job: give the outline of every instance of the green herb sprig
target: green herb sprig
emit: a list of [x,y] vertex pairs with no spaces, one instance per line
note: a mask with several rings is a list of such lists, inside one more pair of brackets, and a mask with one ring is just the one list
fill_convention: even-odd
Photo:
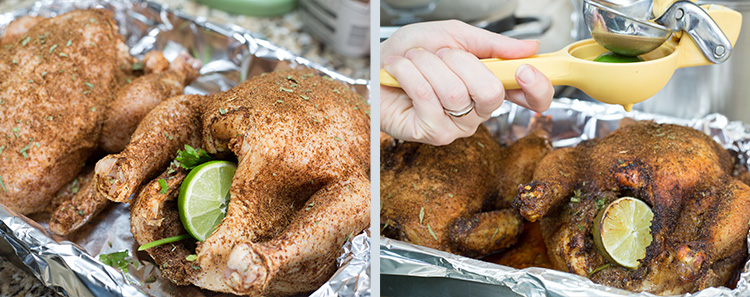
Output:
[[99,261],[107,265],[117,268],[121,269],[124,273],[128,273],[128,268],[129,264],[133,264],[131,260],[125,260],[129,256],[128,250],[106,254],[99,254]]
[[160,186],[160,194],[167,194],[168,190],[168,186],[166,182],[167,181],[162,178],[158,180],[158,182]]
[[179,150],[175,159],[175,160],[179,162],[181,167],[189,170],[200,164],[204,163],[211,160],[211,157],[207,154],[208,153],[200,148],[196,149],[186,144],[185,146],[185,150]]
[[183,234],[181,235],[165,238],[158,240],[150,242],[140,246],[137,251],[142,251],[151,248],[165,244],[179,241],[192,238],[193,237],[189,234]]

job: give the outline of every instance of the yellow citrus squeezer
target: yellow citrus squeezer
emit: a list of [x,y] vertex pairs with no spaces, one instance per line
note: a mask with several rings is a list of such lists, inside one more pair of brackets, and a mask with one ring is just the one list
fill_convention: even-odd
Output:
[[[630,63],[615,63],[593,62],[595,58],[608,51],[592,39],[575,42],[556,52],[532,56],[527,58],[507,60],[494,58],[481,60],[501,81],[505,89],[520,89],[515,77],[516,68],[524,64],[532,65],[550,79],[553,85],[566,85],[576,87],[595,99],[605,103],[622,105],[626,111],[632,110],[633,104],[643,101],[653,96],[667,84],[676,69],[680,68],[714,64],[688,35],[677,32],[668,40],[655,49],[641,56],[645,61]],[[719,5],[703,5],[702,7],[715,22],[734,47],[740,32],[742,17],[741,13]],[[400,87],[398,82],[388,73],[381,69],[380,84],[391,87]]]

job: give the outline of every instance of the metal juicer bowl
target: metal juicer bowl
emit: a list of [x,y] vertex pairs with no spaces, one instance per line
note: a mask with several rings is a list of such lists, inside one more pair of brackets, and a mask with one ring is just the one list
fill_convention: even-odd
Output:
[[668,28],[653,22],[632,17],[614,9],[612,5],[606,5],[601,2],[592,0],[584,0],[583,9],[584,20],[594,40],[607,49],[615,53],[628,56],[637,56],[651,51],[657,48],[661,45],[672,35],[673,31]]

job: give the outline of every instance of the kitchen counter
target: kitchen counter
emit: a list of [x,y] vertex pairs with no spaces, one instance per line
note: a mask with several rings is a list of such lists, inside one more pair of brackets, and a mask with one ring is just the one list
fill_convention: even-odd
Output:
[[5,257],[0,256],[0,279],[3,279],[0,283],[0,296],[21,296],[36,297],[59,296],[58,294],[44,286],[40,281],[31,275],[17,267],[6,259]]
[[[192,16],[200,16],[211,22],[218,24],[225,24],[229,23],[241,26],[281,47],[285,48],[298,55],[350,77],[355,78],[369,79],[370,75],[369,66],[369,57],[344,57],[316,40],[309,34],[303,31],[304,26],[296,10],[282,16],[261,18],[248,16],[233,15],[187,0],[157,0],[156,2],[168,5],[169,9],[178,10]],[[55,292],[43,286],[40,281],[31,275],[15,266],[5,258],[0,255],[0,296],[58,296]],[[29,0],[1,0],[0,5],[0,13],[10,11],[28,6],[34,2]]]

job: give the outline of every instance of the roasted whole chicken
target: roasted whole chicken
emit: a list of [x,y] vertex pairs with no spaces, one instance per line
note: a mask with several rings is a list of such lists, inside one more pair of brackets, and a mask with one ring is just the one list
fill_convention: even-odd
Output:
[[[557,269],[589,277],[595,282],[632,291],[645,291],[662,295],[694,292],[708,287],[725,285],[747,257],[748,221],[750,217],[750,187],[733,177],[734,161],[728,152],[704,133],[687,127],[649,122],[637,122],[620,128],[603,138],[582,143],[576,147],[559,149],[545,156],[535,170],[533,181],[524,185],[512,205],[529,221],[541,220],[542,231],[552,264]],[[592,231],[595,217],[598,211],[617,198],[629,195],[645,202],[653,209],[654,217],[650,226],[653,239],[638,267],[632,270],[608,263],[595,247]]]
[[507,147],[501,147],[492,137],[485,126],[481,125],[473,136],[457,140],[447,146],[436,146],[394,140],[386,135],[381,142],[381,219],[382,235],[389,237],[440,250],[473,257],[483,256],[514,244],[523,229],[524,222],[515,210],[509,208],[520,184],[530,181],[537,162],[552,149],[549,139],[549,130],[552,124],[550,119],[539,116],[532,121],[529,134]]
[[[201,148],[221,159],[236,157],[239,164],[231,185],[228,212],[218,229],[203,242],[186,241],[159,246],[146,250],[160,266],[163,275],[180,285],[193,284],[209,290],[251,296],[293,295],[314,290],[328,280],[336,268],[335,260],[348,237],[357,234],[369,225],[370,202],[369,159],[369,107],[366,101],[344,85],[309,70],[294,70],[257,76],[227,91],[209,96],[185,95],[170,98],[153,109],[140,124],[123,152],[105,157],[97,163],[94,175],[95,190],[113,201],[126,202],[132,194],[136,194],[131,211],[131,231],[139,244],[187,233],[180,223],[176,201],[181,181],[187,176],[183,170],[170,163],[185,144]],[[168,194],[162,194],[158,179],[168,182]],[[188,254],[198,254],[195,262],[185,259]]]
[[77,191],[88,186],[78,182],[91,180],[84,175],[77,178],[88,158],[98,149],[110,152],[117,152],[123,149],[138,122],[157,104],[168,97],[182,93],[184,86],[197,76],[198,63],[183,55],[171,64],[158,52],[149,53],[145,58],[143,67],[130,55],[111,13],[105,10],[79,10],[48,19],[25,17],[9,24],[1,40],[0,53],[0,130],[4,131],[0,141],[0,202],[23,215],[47,210],[53,197],[65,197],[70,200],[58,202],[61,206],[50,225],[53,231],[67,234],[102,209],[102,205],[87,207],[71,201],[94,201],[87,196],[91,192]]

